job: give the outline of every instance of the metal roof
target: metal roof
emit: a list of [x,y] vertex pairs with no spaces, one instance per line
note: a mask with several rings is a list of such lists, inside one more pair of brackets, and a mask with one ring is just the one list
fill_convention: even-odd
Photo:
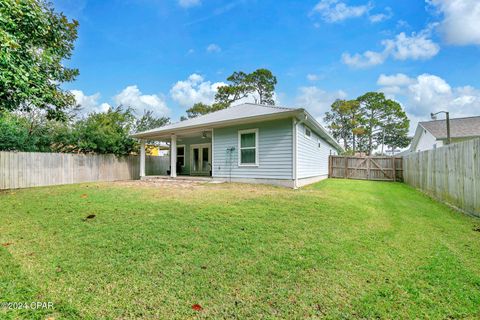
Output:
[[[450,119],[450,127],[451,137],[454,138],[471,137],[480,136],[480,116],[476,116],[474,117],[458,118]],[[447,139],[446,120],[432,120],[434,121],[420,122],[421,126],[423,127],[438,139]]]
[[289,108],[270,105],[263,105],[250,103],[246,103],[229,107],[224,109],[200,116],[146,131],[133,134],[132,136],[136,138],[152,139],[176,133],[186,132],[190,130],[197,130],[221,127],[242,123],[248,123],[274,119],[278,119],[290,117],[296,117],[302,114],[305,115],[305,121],[309,123],[314,131],[339,150],[343,150],[336,140],[311,116],[302,108]]

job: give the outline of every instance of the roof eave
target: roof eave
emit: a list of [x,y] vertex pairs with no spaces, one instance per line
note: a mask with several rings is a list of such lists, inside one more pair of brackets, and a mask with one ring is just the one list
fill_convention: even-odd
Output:
[[199,124],[177,128],[167,129],[162,130],[161,127],[159,130],[151,131],[153,130],[142,132],[136,133],[131,135],[131,137],[141,139],[153,139],[167,136],[169,135],[182,133],[192,131],[196,131],[204,129],[208,129],[224,127],[233,125],[258,122],[293,117],[303,112],[303,109],[296,109],[294,110],[271,114],[263,115],[258,115],[241,118],[237,119],[225,120],[203,124]]

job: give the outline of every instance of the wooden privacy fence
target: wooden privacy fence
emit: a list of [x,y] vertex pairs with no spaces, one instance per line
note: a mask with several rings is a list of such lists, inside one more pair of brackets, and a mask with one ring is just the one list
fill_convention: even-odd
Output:
[[476,139],[457,143],[431,150],[409,154],[404,157],[404,179],[406,183],[422,190],[433,197],[457,207],[470,214],[480,216],[480,139]]
[[[53,153],[21,152],[0,152],[0,189],[10,189],[86,182],[103,181],[126,180],[139,179],[139,156],[117,156],[109,154],[105,155],[96,155]],[[146,175],[164,175],[169,167],[169,157],[146,156]]]
[[381,157],[366,157],[330,156],[329,161],[329,177],[334,178],[359,179],[366,180],[393,181],[403,181],[403,174],[402,157],[389,157],[385,156]]

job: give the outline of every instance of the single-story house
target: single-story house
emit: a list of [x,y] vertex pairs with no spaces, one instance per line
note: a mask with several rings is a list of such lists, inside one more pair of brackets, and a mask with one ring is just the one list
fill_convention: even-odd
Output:
[[169,175],[174,178],[178,175],[201,176],[209,176],[216,180],[238,182],[275,184],[294,188],[318,181],[328,176],[329,155],[335,155],[342,151],[342,146],[303,108],[294,109],[275,106],[246,103],[144,132],[139,132],[132,136],[142,140],[140,167],[140,176],[145,177],[145,162],[144,141],[154,140],[168,142],[170,146],[170,166]]
[[[446,120],[432,120],[434,121],[419,122],[416,129],[410,148],[410,152],[415,152],[433,149],[440,147],[446,144],[447,136],[447,129]],[[480,116],[474,116],[476,117],[455,118],[450,120],[450,129],[451,141],[452,143],[459,142],[480,137]]]

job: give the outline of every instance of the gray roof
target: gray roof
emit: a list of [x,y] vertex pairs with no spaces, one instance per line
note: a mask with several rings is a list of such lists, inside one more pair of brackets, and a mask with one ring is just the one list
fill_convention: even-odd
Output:
[[140,137],[145,134],[168,132],[176,129],[178,130],[198,127],[203,126],[211,125],[228,121],[246,119],[254,117],[275,115],[285,113],[290,113],[302,110],[275,106],[253,104],[247,103],[234,106],[204,115],[178,122],[155,129],[134,134],[133,136]]
[[[480,116],[476,116],[474,117],[458,118],[450,119],[450,127],[451,137],[454,138],[471,137],[480,136]],[[435,121],[419,122],[423,127],[438,139],[447,139],[446,120],[433,120]]]
[[133,134],[132,136],[136,138],[154,139],[162,136],[166,136],[172,133],[183,132],[190,130],[199,130],[203,128],[226,127],[224,126],[233,125],[237,123],[245,123],[279,118],[295,117],[304,114],[306,120],[312,127],[315,132],[324,138],[336,148],[341,151],[343,149],[334,138],[310,115],[302,108],[290,108],[268,105],[262,105],[249,103],[245,103],[200,116],[146,131]]

